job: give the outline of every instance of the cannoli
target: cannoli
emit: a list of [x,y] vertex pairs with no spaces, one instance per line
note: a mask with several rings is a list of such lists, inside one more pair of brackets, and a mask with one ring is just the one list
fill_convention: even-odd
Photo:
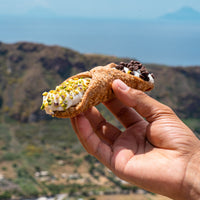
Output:
[[131,61],[130,63],[126,63],[122,62],[118,65],[113,63],[111,63],[105,66],[98,66],[94,68],[89,71],[83,72],[73,76],[67,79],[53,90],[43,93],[43,101],[41,109],[46,111],[46,113],[59,118],[70,118],[75,116],[85,111],[89,108],[103,102],[110,100],[115,96],[112,90],[112,82],[116,79],[120,79],[124,82],[130,87],[143,91],[148,91],[153,89],[154,85],[154,78],[153,74],[149,73],[146,69],[144,65],[137,61]]

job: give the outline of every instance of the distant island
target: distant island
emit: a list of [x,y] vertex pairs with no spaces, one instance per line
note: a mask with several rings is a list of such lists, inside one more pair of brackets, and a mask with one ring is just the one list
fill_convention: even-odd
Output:
[[[3,18],[13,18],[17,17],[22,18],[27,18],[31,19],[35,18],[48,19],[95,19],[101,20],[100,19],[106,20],[104,19],[114,20],[118,20],[119,18],[115,16],[110,18],[111,17],[106,18],[104,17],[94,18],[93,16],[87,17],[76,17],[69,15],[65,14],[57,13],[50,9],[45,7],[40,6],[36,6],[27,11],[27,12],[19,14],[1,14],[0,12],[0,17]],[[159,20],[176,21],[199,21],[200,23],[200,11],[188,6],[185,6],[173,12],[169,12],[154,19],[155,20]],[[142,19],[134,18],[121,18],[124,20],[134,20],[139,21]],[[144,21],[146,20],[148,21],[154,20],[152,19],[145,18],[141,20]]]
[[170,21],[174,20],[179,21],[200,21],[200,12],[190,7],[182,7],[182,8],[174,12],[166,14],[160,17],[159,19],[166,20],[170,20]]

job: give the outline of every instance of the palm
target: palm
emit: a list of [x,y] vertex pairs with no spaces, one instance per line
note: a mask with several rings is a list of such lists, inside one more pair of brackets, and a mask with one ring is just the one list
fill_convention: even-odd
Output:
[[[125,180],[148,190],[165,195],[170,195],[172,197],[177,196],[177,191],[180,192],[184,175],[190,155],[189,152],[194,143],[198,141],[194,135],[178,118],[170,109],[155,101],[149,97],[142,102],[145,106],[141,106],[141,102],[136,102],[136,105],[132,105],[132,101],[126,99],[123,101],[127,104],[121,103],[117,98],[105,104],[108,109],[116,116],[126,129],[123,133],[120,130],[109,123],[103,118],[96,108],[93,108],[73,119],[71,119],[73,127],[83,145],[88,152],[93,155],[117,175]],[[129,106],[134,107],[138,112],[131,108]]]
[[[146,132],[146,122],[141,122],[134,125],[126,130],[124,134],[120,135],[114,143],[113,146],[113,151],[111,161],[111,168],[117,175],[126,180],[133,183],[155,192],[158,192],[158,186],[162,188],[162,180],[173,183],[172,187],[179,185],[178,182],[182,182],[181,177],[183,177],[184,169],[185,165],[183,165],[184,160],[179,157],[179,153],[173,149],[173,144],[167,147],[161,148],[154,146],[147,140],[146,135],[150,133]],[[164,133],[166,132],[155,125],[155,127],[151,127],[160,130],[153,135],[157,138],[150,138],[154,141]],[[178,169],[173,169],[174,164]],[[170,173],[172,169],[174,172]],[[169,132],[169,137],[171,137]],[[161,180],[160,182],[157,180]]]

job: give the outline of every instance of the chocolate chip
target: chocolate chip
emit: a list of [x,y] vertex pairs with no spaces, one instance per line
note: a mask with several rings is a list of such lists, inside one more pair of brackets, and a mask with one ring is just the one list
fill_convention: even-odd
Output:
[[134,70],[134,66],[130,66],[129,69],[129,70],[133,71]]
[[[141,72],[143,71],[147,71],[146,70],[145,66],[141,66],[140,68]],[[139,67],[139,66],[138,65],[138,67]]]
[[154,80],[155,78],[155,77],[153,73],[149,74],[153,77]]
[[139,65],[138,63],[138,67],[139,69],[143,67],[144,66],[140,63]]
[[146,71],[147,72],[142,72],[142,75],[146,77],[147,76],[150,74]]
[[139,71],[143,74],[147,74],[145,73],[149,74],[147,70],[146,69],[143,69]]
[[127,68],[128,66],[129,70],[132,65],[131,63],[128,63]]
[[117,64],[116,69],[121,70],[124,68],[122,65],[118,65]]
[[[120,63],[120,64],[116,66],[116,69],[118,69],[125,73],[126,73],[124,69],[124,67],[126,67],[131,71],[130,73],[131,75],[135,75],[135,71],[138,71],[139,70],[141,74],[140,73],[140,78],[141,78],[146,81],[149,81],[149,73],[144,65],[138,61],[131,60],[129,63],[121,62]],[[152,74],[151,75],[154,79],[154,75]]]
[[144,80],[145,77],[141,74],[139,77]]
[[149,81],[149,77],[147,75],[144,79],[145,81]]
[[118,64],[115,68],[119,70],[120,70],[120,66]]
[[121,70],[125,68],[123,67],[125,66],[121,65],[119,66]]
[[137,71],[139,68],[136,64],[134,67],[134,71]]

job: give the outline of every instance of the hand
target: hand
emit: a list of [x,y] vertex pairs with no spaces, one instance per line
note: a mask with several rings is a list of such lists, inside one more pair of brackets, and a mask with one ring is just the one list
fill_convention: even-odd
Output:
[[170,108],[162,104],[140,91],[127,87],[124,83],[119,80],[114,80],[112,87],[116,97],[112,100],[104,104],[123,125],[126,129],[123,132],[106,121],[96,108],[94,107],[76,117],[71,120],[74,129],[79,139],[87,151],[101,162],[121,178],[144,189],[167,196],[174,199],[199,199],[200,191],[200,142],[189,128],[185,125],[181,121]]

